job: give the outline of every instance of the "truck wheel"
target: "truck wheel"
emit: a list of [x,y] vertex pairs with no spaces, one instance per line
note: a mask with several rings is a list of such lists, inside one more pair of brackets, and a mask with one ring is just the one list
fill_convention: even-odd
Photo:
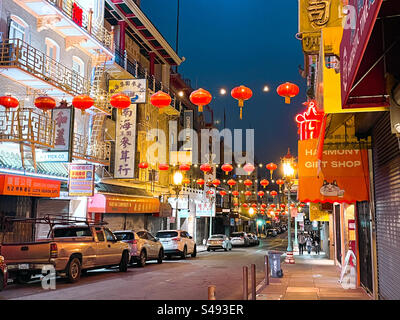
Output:
[[197,254],[197,249],[195,244],[193,251],[191,255],[192,258],[195,258]]
[[17,274],[16,281],[18,284],[24,284],[28,283],[31,279],[31,274],[29,273],[22,273],[20,272]]
[[164,254],[163,249],[160,249],[157,261],[158,264],[161,264],[163,262]]
[[4,286],[4,276],[0,271],[0,292],[3,290]]
[[127,272],[129,260],[129,255],[125,250],[122,255],[121,260],[119,266],[119,271],[122,272]]
[[72,258],[68,264],[66,275],[67,273],[68,282],[73,283],[79,281],[81,274],[81,264],[79,259],[75,257],[76,258]]
[[146,263],[147,257],[145,250],[142,250],[140,254],[139,259],[137,265],[140,267],[144,267]]

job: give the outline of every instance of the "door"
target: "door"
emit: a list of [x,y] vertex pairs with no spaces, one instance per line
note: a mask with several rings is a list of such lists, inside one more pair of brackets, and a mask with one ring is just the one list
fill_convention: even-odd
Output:
[[140,231],[136,233],[140,239],[140,250],[145,249],[147,254],[147,257],[151,257],[153,256],[152,247],[149,242],[148,239],[148,233],[145,231]]
[[335,240],[336,246],[336,257],[337,261],[341,264],[342,262],[342,258],[341,239],[341,212],[340,205],[336,205],[334,206],[335,222],[335,226],[336,242]]
[[121,244],[119,243],[114,235],[109,229],[105,228],[104,229],[104,233],[106,238],[107,248],[106,246],[107,256],[107,264],[111,265],[118,264],[120,263],[122,256]]
[[104,233],[102,229],[103,228],[97,227],[95,229],[95,234],[97,239],[96,250],[96,263],[95,261],[96,266],[104,266],[108,264],[107,253],[107,245],[104,234]]
[[159,251],[159,247],[158,243],[155,238],[151,233],[147,232],[147,236],[149,245],[151,248],[151,256],[154,258],[158,257]]

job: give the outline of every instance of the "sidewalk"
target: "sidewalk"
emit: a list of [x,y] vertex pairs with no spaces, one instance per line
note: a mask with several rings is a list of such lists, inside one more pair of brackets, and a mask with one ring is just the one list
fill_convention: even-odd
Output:
[[257,300],[372,300],[362,288],[353,289],[344,289],[338,281],[340,278],[340,271],[333,261],[325,258],[323,253],[319,256],[314,253],[311,255],[306,254],[298,256],[298,252],[294,252],[295,264],[290,265],[283,262],[285,254],[283,255],[281,265],[283,272],[283,278],[270,278],[270,284],[264,287],[257,296]]

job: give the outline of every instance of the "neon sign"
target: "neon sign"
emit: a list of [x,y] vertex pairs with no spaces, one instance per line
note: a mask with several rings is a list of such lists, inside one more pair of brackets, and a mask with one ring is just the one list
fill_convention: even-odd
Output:
[[324,117],[324,113],[317,110],[315,100],[311,100],[304,104],[309,105],[306,111],[297,115],[295,119],[298,124],[299,129],[298,133],[299,133],[300,140],[317,139],[319,135],[323,118]]

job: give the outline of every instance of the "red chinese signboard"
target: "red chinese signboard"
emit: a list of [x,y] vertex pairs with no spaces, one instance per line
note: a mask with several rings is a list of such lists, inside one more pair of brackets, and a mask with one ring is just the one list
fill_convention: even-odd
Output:
[[83,21],[83,10],[75,3],[73,3],[72,10],[72,20],[81,27],[82,27]]
[[302,140],[314,139],[318,138],[320,132],[323,116],[324,118],[324,113],[317,110],[316,103],[314,100],[312,100],[306,103],[308,106],[307,110],[303,113],[297,115],[295,119],[298,125],[299,129],[298,134],[299,132],[299,139]]
[[0,195],[26,196],[41,197],[60,197],[60,188],[61,184],[60,181],[39,178],[14,175],[0,175]]

